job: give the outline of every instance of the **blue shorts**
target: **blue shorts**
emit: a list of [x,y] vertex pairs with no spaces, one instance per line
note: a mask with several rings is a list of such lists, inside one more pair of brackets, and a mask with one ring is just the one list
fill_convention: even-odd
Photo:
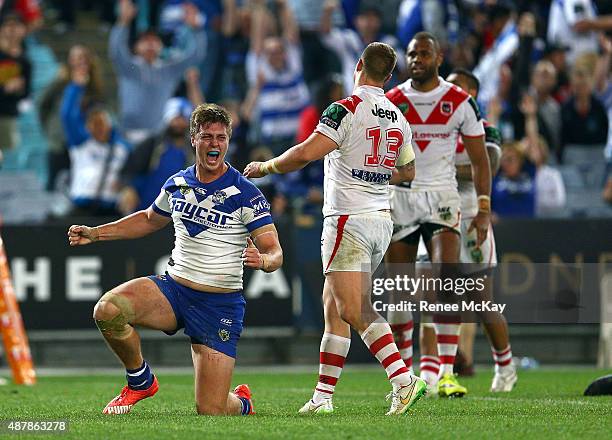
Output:
[[199,291],[186,287],[176,282],[168,273],[164,275],[148,276],[155,283],[171,304],[177,321],[177,327],[173,332],[164,332],[171,335],[184,327],[184,333],[190,337],[192,343],[205,345],[215,350],[234,358],[236,357],[236,347],[242,331],[246,302],[241,292],[227,293],[211,293]]

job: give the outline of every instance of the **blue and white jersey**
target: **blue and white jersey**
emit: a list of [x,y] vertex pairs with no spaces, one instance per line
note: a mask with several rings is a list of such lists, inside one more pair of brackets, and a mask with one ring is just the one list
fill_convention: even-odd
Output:
[[231,166],[221,177],[210,183],[202,183],[196,178],[195,165],[175,174],[166,181],[152,207],[158,214],[172,218],[175,231],[175,243],[167,269],[168,273],[201,284],[222,288],[241,290],[243,283],[243,265],[241,254],[247,243],[246,239],[254,229],[273,223],[270,213],[270,205],[258,188]]
[[303,77],[303,70],[301,49],[298,45],[285,42],[286,66],[282,71],[276,71],[263,55],[258,55],[252,51],[247,54],[246,67],[247,77],[252,87],[258,82],[258,77],[264,78],[259,95],[256,108],[261,132],[261,141],[270,142],[289,139],[293,139],[298,129],[300,114],[309,103],[309,92]]

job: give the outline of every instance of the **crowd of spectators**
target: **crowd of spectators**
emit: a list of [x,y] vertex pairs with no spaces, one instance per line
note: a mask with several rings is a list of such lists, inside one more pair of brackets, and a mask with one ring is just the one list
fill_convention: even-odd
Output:
[[[166,178],[192,161],[187,119],[193,107],[205,101],[220,103],[229,109],[235,121],[229,160],[240,170],[250,160],[267,158],[308,137],[326,105],[351,93],[354,66],[363,48],[372,41],[389,42],[401,55],[413,34],[424,29],[438,35],[445,54],[442,75],[454,68],[472,69],[480,81],[479,104],[488,121],[500,129],[504,141],[500,172],[493,182],[493,208],[499,217],[555,216],[564,211],[567,201],[565,184],[558,167],[564,164],[566,150],[590,146],[601,149],[601,160],[612,164],[612,39],[612,5],[598,0],[511,1],[501,0],[144,0],[54,1],[0,0],[0,151],[20,147],[16,121],[24,101],[33,100],[30,91],[32,67],[26,51],[28,33],[34,37],[42,29],[62,36],[77,28],[81,8],[96,9],[102,34],[108,42],[108,52],[95,54],[91,48],[79,44],[72,47],[57,76],[36,101],[39,117],[48,141],[49,190],[67,189],[74,208],[72,214],[103,215],[125,214],[149,205]],[[322,163],[315,163],[300,172],[261,181],[277,215],[292,211],[303,225],[313,224],[322,204]],[[117,85],[116,96],[108,96],[100,68],[111,63]],[[612,203],[612,165],[608,165],[605,178],[596,189],[607,203]],[[389,87],[407,79],[404,57],[400,57]],[[42,22],[51,9],[56,12],[53,27]]]

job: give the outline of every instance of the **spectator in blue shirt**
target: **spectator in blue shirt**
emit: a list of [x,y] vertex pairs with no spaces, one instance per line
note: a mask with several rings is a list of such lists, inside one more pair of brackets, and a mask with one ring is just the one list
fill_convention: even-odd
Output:
[[129,154],[129,146],[121,140],[113,128],[110,115],[100,104],[92,104],[85,114],[80,107],[85,89],[83,81],[75,82],[74,80],[66,87],[61,106],[61,117],[68,145],[71,164],[71,178],[69,195],[74,206],[73,215],[117,215],[116,204],[118,196],[118,190],[119,173]]
[[500,171],[494,179],[492,186],[492,208],[495,214],[501,217],[534,217],[536,196],[535,168],[531,163],[526,160],[521,143],[516,142],[504,145],[500,165]]

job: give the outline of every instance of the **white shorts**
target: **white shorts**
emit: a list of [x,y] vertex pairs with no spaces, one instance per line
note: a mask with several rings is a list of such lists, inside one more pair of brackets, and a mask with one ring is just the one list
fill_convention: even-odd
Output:
[[324,273],[335,271],[368,272],[373,273],[380,264],[389,245],[393,229],[390,213],[383,211],[375,211],[370,213],[335,216],[329,216],[324,219],[321,241],[321,253]]
[[460,208],[461,200],[458,191],[422,191],[395,189],[392,187],[391,200],[391,214],[394,225],[393,242],[401,240],[418,230],[424,224],[434,224],[453,230],[460,234]]
[[482,243],[480,247],[476,248],[477,233],[475,229],[468,234],[468,230],[473,219],[473,217],[461,219],[461,240],[460,263],[467,263],[471,273],[497,266],[497,260],[495,240],[493,230],[490,224],[489,227],[486,240]]

